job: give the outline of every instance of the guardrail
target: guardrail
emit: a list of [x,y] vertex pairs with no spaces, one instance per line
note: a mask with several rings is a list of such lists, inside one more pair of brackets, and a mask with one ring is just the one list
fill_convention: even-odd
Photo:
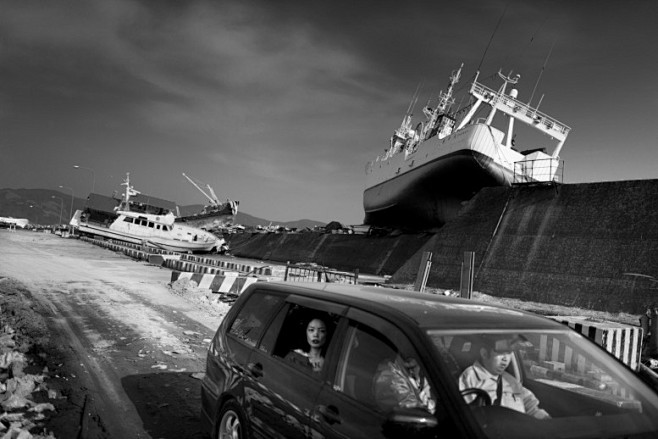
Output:
[[558,159],[547,158],[543,159],[531,159],[519,161],[514,163],[513,184],[535,183],[540,183],[553,182],[558,183],[563,181],[564,167],[564,161]]
[[348,272],[333,270],[326,267],[318,266],[313,266],[287,263],[283,281],[298,282],[317,282],[354,284],[358,284],[359,273],[358,269],[353,272]]

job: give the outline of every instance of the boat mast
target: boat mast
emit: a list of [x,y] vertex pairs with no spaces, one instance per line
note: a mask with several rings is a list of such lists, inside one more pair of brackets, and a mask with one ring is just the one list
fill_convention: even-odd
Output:
[[140,194],[140,192],[135,190],[130,184],[130,180],[129,177],[130,173],[128,171],[126,174],[126,179],[120,184],[126,186],[124,194],[124,198],[119,206],[116,207],[121,211],[121,208],[129,210],[129,203],[130,197]]

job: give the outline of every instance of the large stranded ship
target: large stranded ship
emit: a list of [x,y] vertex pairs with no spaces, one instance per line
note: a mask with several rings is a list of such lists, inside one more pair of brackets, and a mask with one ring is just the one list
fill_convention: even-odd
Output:
[[[400,127],[393,133],[390,146],[385,153],[366,165],[366,187],[364,194],[365,223],[370,225],[422,229],[429,229],[439,227],[456,216],[464,201],[468,200],[483,187],[507,185],[525,182],[552,182],[559,178],[560,161],[559,154],[570,130],[568,126],[517,99],[518,91],[512,88],[507,94],[507,86],[518,83],[519,75],[497,75],[504,82],[497,91],[478,82],[478,71],[469,91],[473,102],[463,118],[451,112],[454,88],[461,75],[463,65],[450,76],[448,89],[440,92],[437,105],[433,108],[428,104],[423,110],[426,120],[413,126],[410,109],[405,116]],[[555,140],[556,145],[550,155],[542,148],[535,148],[521,152],[515,144],[514,127],[515,119]],[[504,130],[491,126],[497,111],[507,116],[507,125]],[[486,118],[475,118],[476,113],[483,105],[490,107]]]

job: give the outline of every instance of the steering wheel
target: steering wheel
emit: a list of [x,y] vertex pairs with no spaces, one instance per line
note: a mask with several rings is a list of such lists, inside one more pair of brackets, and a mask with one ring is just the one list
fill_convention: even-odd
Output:
[[[491,398],[487,392],[479,388],[467,388],[460,392],[462,396],[469,405],[477,407],[487,406],[491,406],[492,404]],[[468,396],[475,396],[469,403],[468,401]]]

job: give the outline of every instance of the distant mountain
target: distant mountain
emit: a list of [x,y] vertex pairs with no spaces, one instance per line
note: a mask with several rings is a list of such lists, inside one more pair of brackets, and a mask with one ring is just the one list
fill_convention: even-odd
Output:
[[[74,211],[85,207],[86,198],[71,197],[71,195],[54,190],[42,189],[14,189],[6,188],[0,190],[0,216],[19,218],[26,218],[33,224],[52,225],[60,223],[67,225]],[[302,229],[307,227],[324,226],[322,222],[304,219],[284,222],[273,221],[255,217],[243,212],[238,211],[235,223],[248,227],[275,225],[286,227]],[[182,214],[190,214],[199,212],[203,209],[203,205],[198,204],[179,207]]]
[[51,225],[58,224],[68,224],[73,212],[77,209],[83,209],[86,199],[74,197],[70,194],[60,192],[55,190],[41,189],[12,189],[6,188],[0,190],[0,216],[19,218],[26,218],[33,224]]

